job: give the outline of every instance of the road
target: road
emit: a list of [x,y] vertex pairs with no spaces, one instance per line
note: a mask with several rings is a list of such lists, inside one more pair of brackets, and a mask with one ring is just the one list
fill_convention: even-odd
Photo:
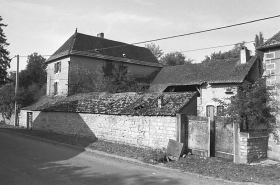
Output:
[[5,132],[0,130],[0,184],[7,185],[57,185],[78,185],[82,184],[101,185],[143,185],[158,184],[165,185],[206,184],[210,185],[215,184],[226,184],[223,182],[205,178],[169,170],[161,169],[145,165],[137,164],[103,156],[98,155],[73,148],[54,144],[12,133]]

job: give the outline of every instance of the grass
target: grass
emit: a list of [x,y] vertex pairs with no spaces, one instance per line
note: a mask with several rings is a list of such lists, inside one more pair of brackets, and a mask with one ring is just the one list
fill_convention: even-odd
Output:
[[280,168],[279,164],[267,166],[256,165],[236,164],[231,161],[225,159],[214,157],[208,158],[195,155],[187,155],[186,158],[181,158],[177,161],[167,163],[163,161],[164,152],[160,150],[155,150],[147,148],[141,148],[124,144],[116,143],[88,138],[72,136],[57,133],[34,130],[29,130],[18,128],[12,127],[2,126],[1,130],[2,129],[38,137],[50,140],[68,144],[77,146],[82,147],[88,147],[95,150],[103,151],[108,153],[131,158],[137,159],[147,163],[154,163],[152,164],[164,163],[163,165],[171,168],[178,169],[185,172],[190,172],[199,174],[211,177],[220,178],[233,181],[240,182],[254,182],[264,184],[280,184]]

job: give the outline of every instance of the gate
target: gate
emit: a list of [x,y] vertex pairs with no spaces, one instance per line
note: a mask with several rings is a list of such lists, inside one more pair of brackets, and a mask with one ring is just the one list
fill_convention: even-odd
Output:
[[31,112],[27,112],[27,123],[26,126],[28,130],[31,126],[33,117],[33,113]]

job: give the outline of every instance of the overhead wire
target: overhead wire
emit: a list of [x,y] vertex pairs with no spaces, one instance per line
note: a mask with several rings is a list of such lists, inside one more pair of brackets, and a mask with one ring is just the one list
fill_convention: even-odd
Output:
[[126,44],[115,46],[103,48],[98,48],[98,50],[102,50],[114,48],[120,47],[124,47],[130,45],[135,45],[142,44],[146,43],[153,42],[157,41],[170,39],[180,37],[191,35],[207,32],[223,29],[248,24],[265,20],[276,18],[280,17],[280,15],[276,15],[274,16],[268,17],[254,20],[240,23],[230,25],[219,27],[208,29],[200,31],[193,32],[177,35],[166,37],[155,39],[145,41],[137,42],[129,44]]

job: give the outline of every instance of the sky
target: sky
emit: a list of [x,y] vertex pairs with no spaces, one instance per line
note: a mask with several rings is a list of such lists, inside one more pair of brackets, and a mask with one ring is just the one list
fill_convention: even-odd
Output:
[[[27,57],[23,57],[36,52],[41,55],[51,55],[75,32],[76,28],[81,33],[95,36],[102,31],[105,35],[105,38],[130,44],[138,42],[199,31],[263,18],[278,15],[280,14],[280,0],[274,0],[185,0],[107,0],[0,0],[0,14],[3,19],[2,23],[9,25],[3,29],[9,44],[7,48],[11,57],[20,54],[20,70],[24,69],[26,65]],[[189,52],[184,52],[191,50],[237,43],[243,41],[253,41],[257,33],[262,32],[266,40],[280,31],[280,17],[272,19],[230,28],[155,42],[154,43],[162,49],[165,54],[176,51],[183,52],[185,56],[199,62],[203,60],[205,56],[215,52],[231,50],[233,46]],[[16,57],[12,60],[10,70],[16,70]],[[254,53],[254,47],[251,42],[245,45]]]

